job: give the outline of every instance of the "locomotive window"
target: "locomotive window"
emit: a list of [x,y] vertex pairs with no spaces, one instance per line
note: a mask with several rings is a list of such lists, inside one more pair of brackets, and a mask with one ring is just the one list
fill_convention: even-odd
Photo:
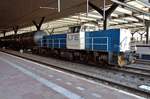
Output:
[[74,27],[70,27],[69,32],[70,33],[79,33],[80,31],[81,26],[76,26]]
[[75,28],[71,27],[69,29],[69,33],[73,33],[74,29]]
[[100,29],[96,26],[89,26],[85,25],[83,26],[82,26],[81,30],[82,32],[95,31],[99,30]]
[[75,27],[74,33],[76,33],[80,32],[80,30],[81,26],[76,26],[78,27]]

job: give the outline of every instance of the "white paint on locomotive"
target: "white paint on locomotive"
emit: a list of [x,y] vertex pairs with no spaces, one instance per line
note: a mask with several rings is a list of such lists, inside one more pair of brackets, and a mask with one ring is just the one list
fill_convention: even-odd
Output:
[[127,29],[120,29],[120,52],[123,52],[130,51],[130,45],[131,39],[132,35],[131,37],[131,32]]

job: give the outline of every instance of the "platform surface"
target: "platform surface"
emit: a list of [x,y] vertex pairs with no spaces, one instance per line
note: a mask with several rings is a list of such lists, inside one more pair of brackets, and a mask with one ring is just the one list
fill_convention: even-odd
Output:
[[83,78],[72,75],[68,73],[51,68],[40,64],[23,59],[10,55],[0,52],[0,99],[144,99],[142,97],[128,93],[102,84],[99,84],[93,81],[87,80]]

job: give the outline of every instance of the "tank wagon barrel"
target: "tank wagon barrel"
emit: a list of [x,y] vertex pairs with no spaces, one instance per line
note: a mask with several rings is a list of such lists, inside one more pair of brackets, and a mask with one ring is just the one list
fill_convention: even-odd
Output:
[[4,37],[1,38],[1,47],[5,47],[12,48],[17,50],[24,49],[32,49],[34,45],[35,46],[38,46],[38,44],[40,40],[40,38],[41,40],[43,36],[47,35],[47,33],[43,31],[34,31],[32,32],[24,33],[22,34],[12,35]]

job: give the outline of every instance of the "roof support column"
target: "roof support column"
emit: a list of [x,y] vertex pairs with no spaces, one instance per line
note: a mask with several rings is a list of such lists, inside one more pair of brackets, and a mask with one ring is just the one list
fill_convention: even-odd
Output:
[[6,31],[3,31],[3,37],[7,36],[6,35]]
[[107,30],[107,19],[106,17],[103,21],[103,30]]
[[146,30],[146,44],[150,43],[149,42],[149,38],[150,34],[149,35],[150,31],[150,21],[146,20],[145,22]]
[[41,27],[44,21],[45,17],[42,17],[42,18],[39,24],[37,24],[37,22],[33,20],[34,21],[32,21],[35,26],[36,26],[38,32],[39,31],[41,30]]
[[[89,6],[91,7],[102,15],[104,20],[103,21],[103,29],[106,30],[107,28],[107,21],[110,16],[113,12],[119,5],[115,3],[113,3],[111,7],[107,10],[106,9],[104,13],[103,9],[100,8],[93,4],[94,3],[89,2]],[[119,1],[123,2],[126,0],[120,0]],[[104,14],[105,12],[105,16]],[[104,17],[105,17],[105,18],[104,19]]]
[[14,26],[13,29],[16,36],[19,28],[19,27],[20,26]]
[[143,33],[139,33],[140,37],[141,37],[140,40],[143,41],[143,36],[145,32]]
[[134,34],[138,32],[139,31],[136,31],[131,33],[132,37],[131,39],[133,42],[134,38]]

